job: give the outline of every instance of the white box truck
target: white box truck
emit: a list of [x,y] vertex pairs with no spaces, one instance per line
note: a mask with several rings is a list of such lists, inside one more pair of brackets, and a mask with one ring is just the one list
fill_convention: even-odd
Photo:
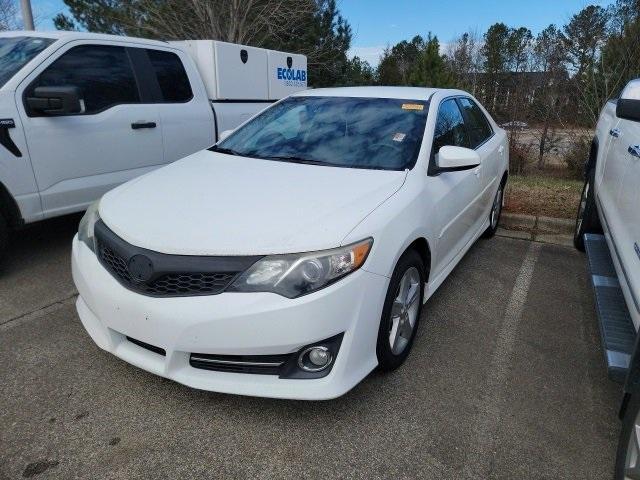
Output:
[[84,210],[90,203],[115,186],[158,167],[210,146],[217,141],[221,132],[234,128],[276,100],[307,87],[306,60],[304,56],[208,40],[170,42],[79,32],[17,32],[0,33],[0,257],[6,250],[9,229],[43,219]]

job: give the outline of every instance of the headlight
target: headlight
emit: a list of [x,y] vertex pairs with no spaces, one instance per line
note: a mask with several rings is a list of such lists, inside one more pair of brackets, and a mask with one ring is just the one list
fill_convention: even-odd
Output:
[[78,234],[78,239],[86,244],[91,250],[95,252],[94,226],[100,218],[98,210],[100,201],[98,200],[89,206],[79,225]]
[[243,292],[270,292],[279,294],[289,298],[294,298],[321,289],[360,268],[365,261],[374,240],[370,238],[344,247],[329,250],[299,254],[267,256],[255,263],[232,284],[228,291]]

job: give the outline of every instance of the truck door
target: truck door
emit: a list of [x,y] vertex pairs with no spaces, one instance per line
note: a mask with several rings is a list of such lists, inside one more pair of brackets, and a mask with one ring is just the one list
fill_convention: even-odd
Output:
[[623,157],[623,174],[620,191],[618,198],[619,223],[612,227],[612,236],[622,263],[632,302],[626,301],[637,328],[640,320],[640,261],[640,122],[623,119],[620,124],[623,135],[619,139],[620,149],[626,147]]
[[165,162],[169,163],[196,152],[209,147],[216,141],[213,111],[210,104],[203,84],[193,63],[183,51],[167,49],[146,48],[151,70],[155,73],[159,90],[157,105],[162,124],[162,131],[164,142]]
[[[28,148],[40,196],[45,217],[78,211],[113,187],[164,163],[162,139],[158,109],[137,79],[133,68],[131,50],[121,43],[82,41],[68,44],[33,71],[20,85],[16,92],[16,100],[24,128]],[[28,107],[26,99],[35,95],[34,89],[40,87],[76,87],[79,91],[83,108],[80,113],[61,116],[53,116],[33,111]]]

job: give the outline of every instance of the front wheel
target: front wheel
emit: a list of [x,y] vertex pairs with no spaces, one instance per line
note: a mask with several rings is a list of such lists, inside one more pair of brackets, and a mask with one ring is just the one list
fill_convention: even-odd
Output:
[[640,480],[640,395],[636,394],[632,395],[627,406],[623,420],[622,428],[618,444],[614,477],[615,480]]
[[425,275],[425,267],[419,254],[414,250],[409,250],[403,254],[398,262],[391,278],[384,305],[378,335],[376,351],[380,370],[385,371],[393,371],[402,365],[408,356],[415,338],[421,312],[424,293]]
[[581,251],[585,251],[584,240],[585,233],[599,233],[601,229],[596,207],[593,188],[595,176],[595,172],[593,168],[587,175],[582,192],[577,214],[574,232],[574,246]]

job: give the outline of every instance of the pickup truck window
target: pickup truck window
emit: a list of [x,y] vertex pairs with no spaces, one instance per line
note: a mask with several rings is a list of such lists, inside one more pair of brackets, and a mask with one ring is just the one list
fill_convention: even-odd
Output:
[[80,89],[85,108],[85,114],[94,114],[119,104],[140,103],[138,88],[129,59],[124,47],[97,45],[82,45],[70,49],[43,71],[29,87],[26,92],[27,96],[31,95],[35,88],[41,86],[75,86]]
[[400,170],[414,166],[423,138],[429,104],[425,101],[379,98],[301,96],[288,98],[268,109],[235,132],[211,150],[256,158],[352,168]]
[[157,50],[147,49],[148,56],[153,67],[160,87],[164,102],[171,103],[179,103],[188,102],[193,97],[190,83],[188,77],[181,60],[176,54],[169,52]]
[[487,119],[477,104],[468,98],[459,98],[460,105],[466,114],[467,122],[467,127],[470,138],[470,148],[476,148],[482,144],[493,135],[492,129]]
[[0,86],[3,86],[16,73],[32,59],[55,41],[55,39],[27,36],[25,37],[10,37],[0,38]]

